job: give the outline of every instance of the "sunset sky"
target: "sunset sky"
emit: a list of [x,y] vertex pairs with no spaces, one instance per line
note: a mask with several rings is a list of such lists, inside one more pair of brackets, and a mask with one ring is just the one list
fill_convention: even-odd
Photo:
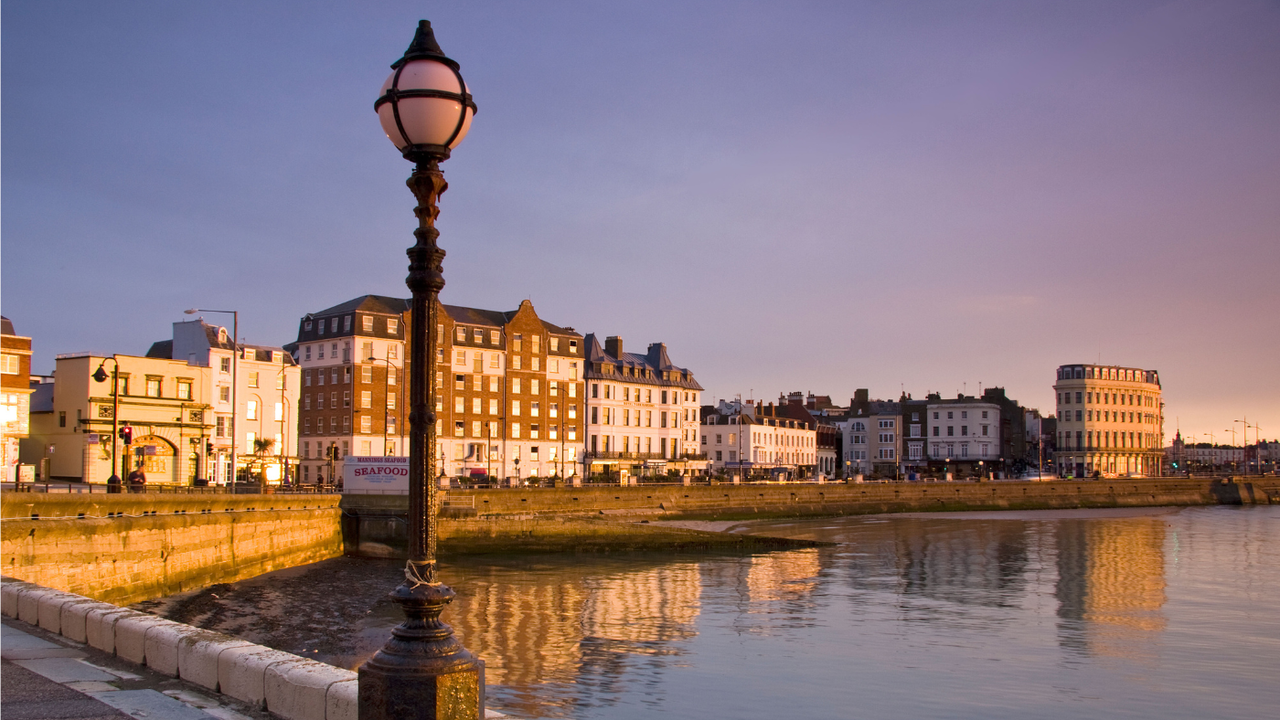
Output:
[[1166,403],[1166,432],[1230,442],[1232,422],[1247,416],[1267,437],[1280,438],[1280,9],[1276,2],[455,2],[76,2],[9,0],[0,5],[2,122],[1,310],[34,345],[34,372],[50,373],[58,352],[142,353],[192,306],[240,310],[242,338],[278,345],[295,339],[299,317],[365,294],[403,296],[414,201],[403,183],[411,169],[380,130],[373,108],[378,89],[424,16],[472,88],[480,110],[468,138],[442,167],[451,186],[440,202],[447,303],[508,310],[529,297],[544,320],[600,335],[620,335],[633,351],[658,340],[707,387],[706,399],[813,391],[845,404],[858,387],[884,399],[1002,386],[1021,403],[1051,413],[1056,366],[1098,362],[1159,370]]

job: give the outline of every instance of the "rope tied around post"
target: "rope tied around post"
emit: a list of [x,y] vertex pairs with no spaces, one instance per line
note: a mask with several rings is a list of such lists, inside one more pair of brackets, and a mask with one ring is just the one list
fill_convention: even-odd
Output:
[[411,559],[407,561],[404,572],[407,583],[411,589],[424,585],[432,585],[439,584],[435,576],[435,563],[430,561],[424,561],[420,562]]

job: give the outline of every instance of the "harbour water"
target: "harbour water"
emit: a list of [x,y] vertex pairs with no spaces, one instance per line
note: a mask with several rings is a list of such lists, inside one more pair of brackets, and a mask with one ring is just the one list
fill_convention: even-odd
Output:
[[[1280,612],[1280,506],[925,514],[746,523],[732,530],[822,540],[831,547],[753,555],[674,554],[561,556],[444,563],[440,574],[460,595],[445,615],[467,647],[487,661],[489,706],[522,718],[982,718],[1267,718],[1280,706]],[[144,605],[144,609],[352,669],[380,647],[401,615],[384,596],[398,581],[401,562],[341,558]]]

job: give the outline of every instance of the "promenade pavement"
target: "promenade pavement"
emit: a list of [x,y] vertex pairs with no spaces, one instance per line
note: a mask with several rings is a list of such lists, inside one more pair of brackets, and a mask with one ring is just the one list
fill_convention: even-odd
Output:
[[272,715],[221,696],[215,698],[203,689],[180,680],[152,672],[80,643],[76,643],[16,620],[4,617],[0,645],[0,662],[3,672],[0,682],[0,715],[6,720],[126,720],[133,718],[152,720],[269,720]]

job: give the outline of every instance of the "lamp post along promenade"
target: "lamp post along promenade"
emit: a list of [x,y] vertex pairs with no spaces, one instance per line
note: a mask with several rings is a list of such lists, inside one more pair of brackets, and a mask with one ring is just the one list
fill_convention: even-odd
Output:
[[479,720],[484,716],[484,663],[466,650],[439,616],[456,593],[436,578],[437,497],[435,388],[434,377],[438,295],[444,284],[442,261],[445,254],[436,244],[437,199],[448,187],[438,166],[466,135],[476,109],[456,62],[445,56],[436,41],[429,22],[423,20],[403,57],[396,61],[375,105],[383,129],[405,158],[416,164],[407,184],[417,200],[416,244],[407,251],[410,261],[407,285],[411,292],[409,498],[408,558],[404,582],[392,594],[407,616],[383,648],[359,668],[359,717],[364,720],[465,718]]

